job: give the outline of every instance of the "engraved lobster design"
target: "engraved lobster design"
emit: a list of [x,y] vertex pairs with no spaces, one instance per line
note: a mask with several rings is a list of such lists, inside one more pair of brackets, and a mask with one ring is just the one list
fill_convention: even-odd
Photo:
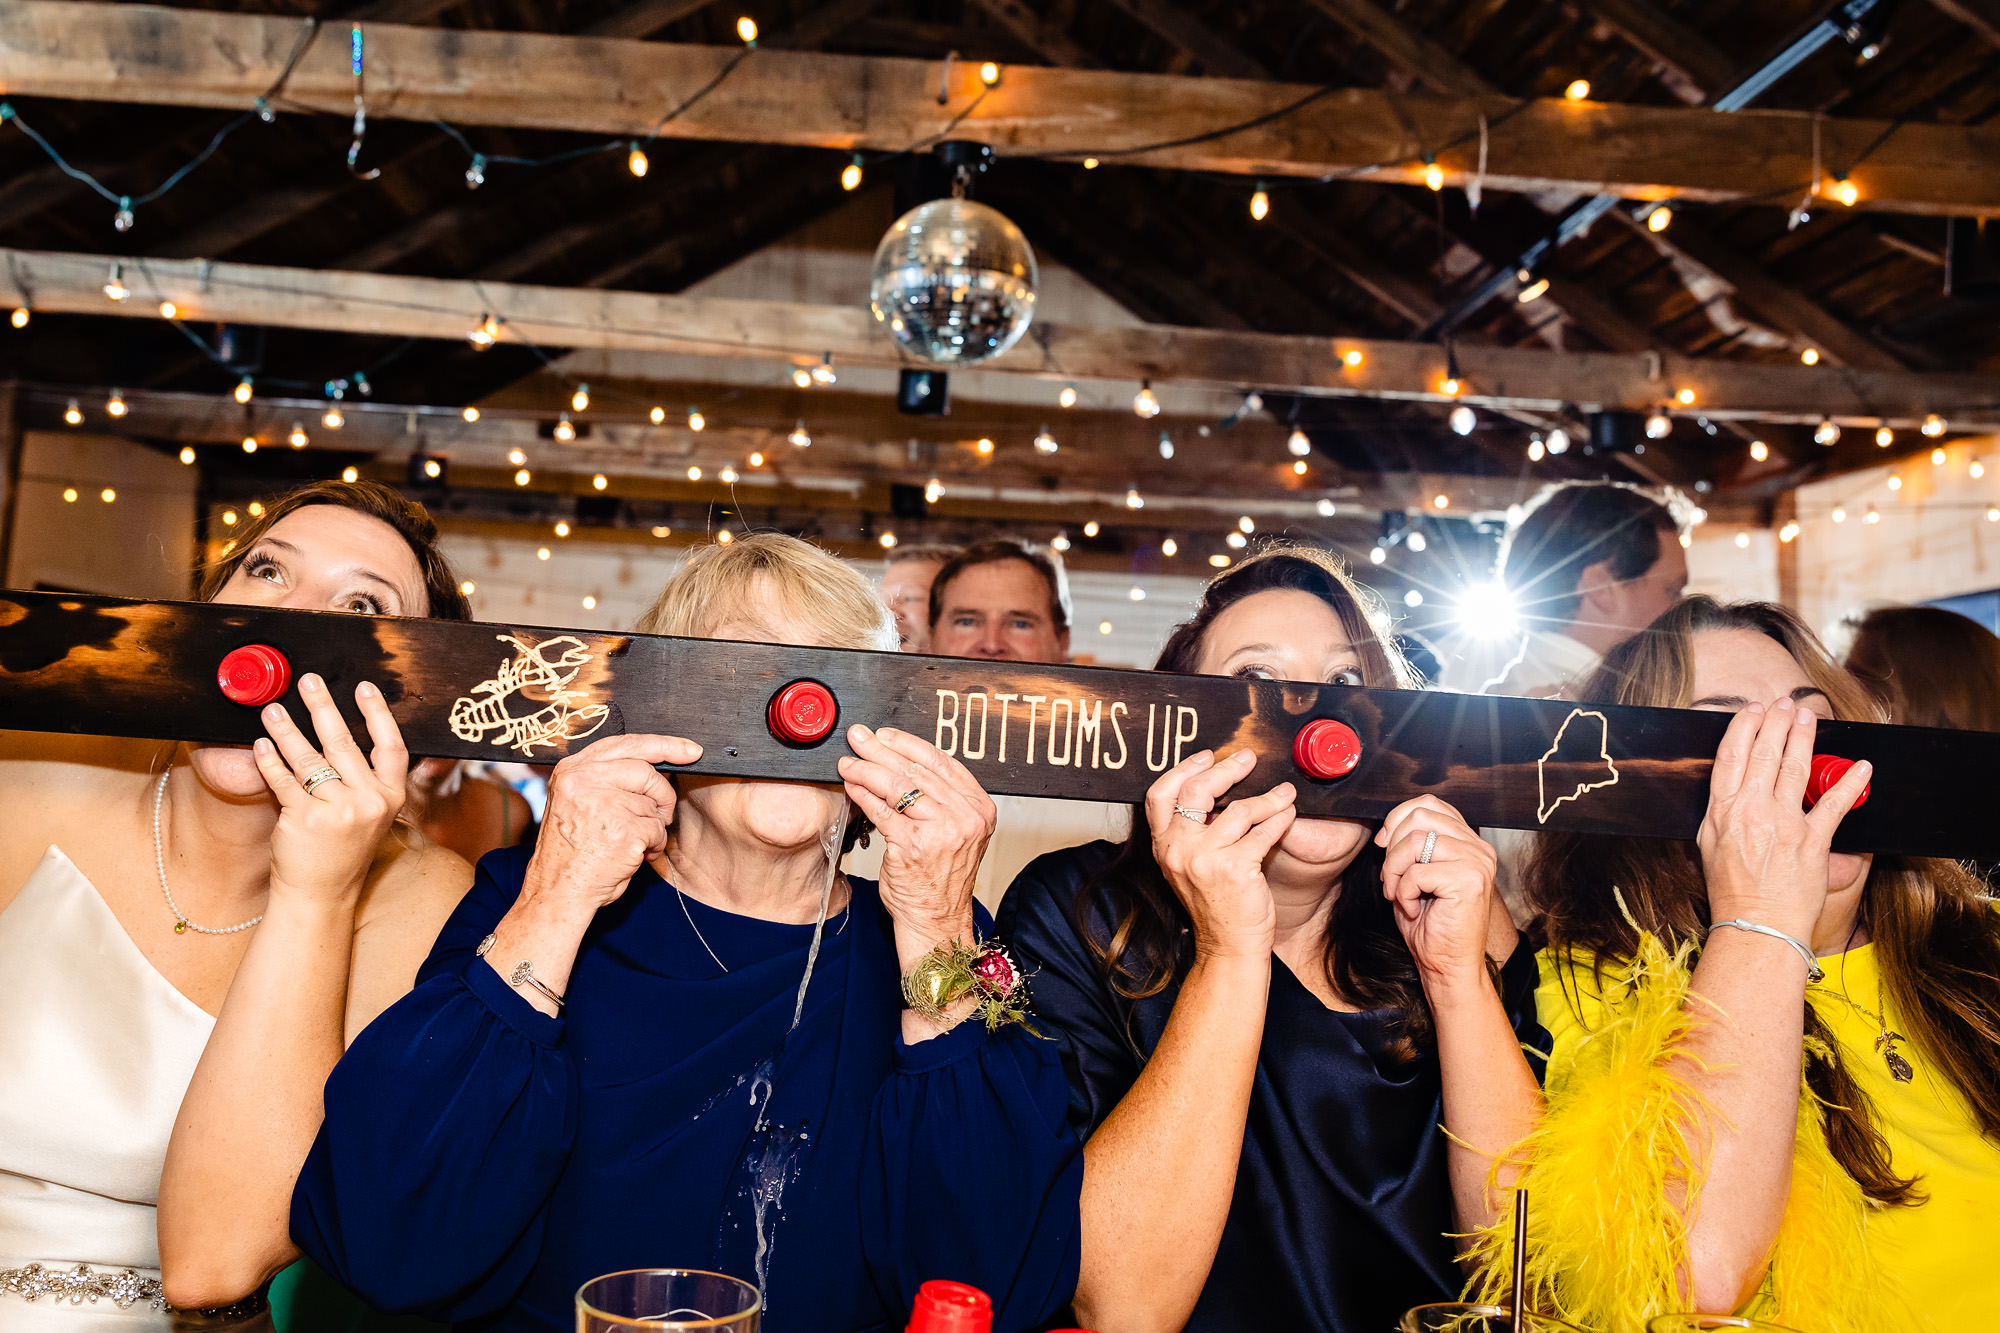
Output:
[[[455,700],[447,720],[454,735],[465,741],[487,741],[512,748],[531,759],[537,746],[552,750],[595,733],[609,715],[609,706],[598,704],[577,705],[576,701],[588,698],[588,692],[567,688],[593,656],[589,647],[574,635],[562,635],[535,645],[506,633],[495,637],[514,646],[517,656],[501,664],[495,677],[473,687],[471,695]],[[548,701],[534,711],[526,714],[509,711],[509,701],[525,694],[527,702]]]

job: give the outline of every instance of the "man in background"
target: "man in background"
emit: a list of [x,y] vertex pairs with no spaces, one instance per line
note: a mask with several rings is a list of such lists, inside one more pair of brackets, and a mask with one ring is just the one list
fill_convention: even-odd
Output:
[[[1069,653],[1071,606],[1067,578],[1059,557],[1042,547],[1000,538],[961,549],[941,566],[931,584],[928,612],[929,651],[939,655],[999,661],[1064,663]],[[997,826],[978,871],[974,893],[989,910],[996,910],[1009,884],[1029,862],[1043,853],[1103,838],[1122,839],[1129,828],[1129,808],[1117,804],[996,795]],[[848,872],[872,878],[880,861],[878,848],[849,853]]]
[[1651,623],[1682,597],[1689,574],[1679,524],[1672,510],[1636,487],[1613,482],[1564,482],[1545,488],[1527,507],[1502,540],[1498,571],[1525,633],[1503,655],[1470,653],[1446,667],[1446,687],[1462,692],[1563,698],[1572,686],[1593,671],[1606,653]]
[[934,545],[897,546],[889,551],[879,589],[881,598],[895,618],[901,651],[921,653],[929,650],[929,602],[932,583],[939,570],[960,552],[958,546]]

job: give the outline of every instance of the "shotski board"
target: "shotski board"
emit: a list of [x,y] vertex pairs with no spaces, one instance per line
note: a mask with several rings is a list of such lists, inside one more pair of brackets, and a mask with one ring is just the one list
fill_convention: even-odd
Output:
[[[1301,814],[1371,819],[1426,791],[1452,803],[1475,825],[1692,839],[1705,809],[1711,761],[1728,719],[1718,713],[1006,662],[740,642],[28,592],[0,592],[0,728],[244,744],[263,734],[258,706],[278,698],[309,728],[295,685],[305,671],[323,676],[365,746],[352,688],[365,679],[382,688],[414,755],[550,763],[602,737],[638,731],[686,736],[704,746],[693,772],[834,783],[848,723],[908,730],[959,758],[990,793],[1136,803],[1162,771],[1203,748],[1253,750],[1259,758],[1243,792],[1295,781]],[[1829,722],[1819,728],[1819,753],[1875,764],[1869,799],[1842,822],[1837,848],[2000,861],[2000,819],[1994,818],[2000,735]]]

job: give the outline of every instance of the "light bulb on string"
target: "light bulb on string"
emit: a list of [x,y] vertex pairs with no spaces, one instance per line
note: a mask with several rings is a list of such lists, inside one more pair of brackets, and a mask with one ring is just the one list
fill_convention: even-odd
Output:
[[1801,351],[1800,358],[1803,365],[1810,366],[1817,365],[1820,360],[1820,353],[1816,348],[1808,346]]
[[73,487],[67,487],[62,493],[62,497],[66,503],[75,503],[79,497],[78,491]]
[[1750,544],[1750,538],[1748,533],[1740,531],[1735,535],[1734,542],[1735,546],[1739,549],[1747,549]]
[[1886,480],[1886,487],[1893,492],[1898,492],[1903,488],[1904,482],[1900,475],[1891,474]]
[[63,414],[64,421],[72,427],[80,425],[84,419],[77,399],[69,399]]
[[735,25],[735,31],[740,40],[746,44],[755,44],[758,37],[758,26],[754,20],[746,15],[738,18]]
[[176,303],[170,300],[163,300],[158,307],[161,317],[170,321],[177,319],[179,314],[179,309]]
[[109,277],[102,289],[106,297],[114,302],[123,302],[129,298],[130,292],[122,280],[122,263],[113,262],[110,267]]
[[698,408],[691,407],[688,412],[687,419],[687,424],[690,431],[699,432],[705,429],[706,422],[705,418]]
[[485,350],[494,345],[498,337],[498,324],[489,312],[482,316],[481,321],[467,333],[467,342],[477,350]]
[[1866,508],[1863,520],[1865,524],[1879,524],[1881,516],[1874,503],[1870,503]]
[[1815,429],[1813,437],[1815,442],[1823,446],[1830,447],[1838,442],[1841,433],[1839,426],[1829,418],[1823,418]]
[[322,423],[325,428],[331,430],[340,430],[344,425],[344,417],[337,406],[329,405],[322,417]]
[[1125,506],[1129,509],[1136,510],[1144,508],[1145,501],[1136,488],[1128,488],[1125,498]]
[[443,477],[444,467],[443,461],[434,457],[425,459],[423,465],[423,472],[426,478],[432,480],[439,480]]
[[850,192],[858,188],[862,182],[863,172],[862,160],[857,153],[843,168],[839,178],[842,189]]
[[703,473],[702,469],[697,465],[690,465],[686,470],[687,479],[692,482],[699,481],[702,479]]
[[657,539],[663,539],[671,535],[671,528],[667,525],[655,525],[650,530],[652,536]]
[[1564,90],[1564,97],[1568,100],[1573,102],[1582,101],[1588,99],[1591,91],[1591,85],[1588,79],[1578,78],[1571,81]]
[[1158,415],[1162,409],[1159,400],[1151,388],[1149,380],[1143,380],[1141,389],[1135,394],[1132,404],[1133,412],[1142,419],[1149,419]]
[[1309,469],[1308,463],[1304,459],[1294,460],[1291,466],[1294,474],[1301,477],[1306,475]]
[[1888,448],[1894,443],[1894,430],[1885,423],[1879,426],[1874,436],[1877,447]]
[[559,419],[552,432],[554,438],[559,441],[568,442],[575,440],[575,430],[567,412],[560,413]]
[[1001,67],[997,62],[987,61],[982,63],[979,69],[980,82],[986,87],[991,88],[997,86],[1001,79]]
[[1753,439],[1749,446],[1749,454],[1752,461],[1761,463],[1769,458],[1769,449],[1765,442],[1760,439]]
[[1546,441],[1547,452],[1554,457],[1566,453],[1570,443],[1570,438],[1566,430],[1559,427],[1549,431]]
[[1248,515],[1239,516],[1237,524],[1238,531],[1246,535],[1255,532],[1255,521]]
[[1432,160],[1426,157],[1423,179],[1426,186],[1433,192],[1441,191],[1444,184],[1444,175],[1441,168]]
[[593,475],[591,480],[591,484],[594,490],[602,492],[608,488],[608,478],[605,474],[600,473]]
[[527,462],[527,456],[524,450],[516,448],[509,451],[507,457],[510,464],[517,467],[524,466]]
[[798,366],[791,371],[791,378],[796,388],[809,389],[813,384],[813,377],[810,368],[803,366]]
[[1968,475],[1975,480],[1983,478],[1986,470],[1982,460],[1975,459],[1968,465]]
[[1935,449],[1931,452],[1930,459],[1931,463],[1935,466],[1943,466],[1947,460],[1946,450],[1940,447]]
[[1270,200],[1263,181],[1259,181],[1249,201],[1249,213],[1253,220],[1261,222],[1268,216],[1270,208]]
[[1946,431],[1946,422],[1936,413],[1926,414],[1920,429],[1921,434],[1928,438],[1938,438]]
[[1074,407],[1077,401],[1078,395],[1075,384],[1068,384],[1059,392],[1058,399],[1059,405],[1065,409]]
[[878,544],[885,550],[894,548],[898,542],[897,534],[893,531],[885,531],[878,536]]
[[1448,374],[1445,378],[1440,381],[1439,388],[1441,393],[1445,396],[1457,396],[1461,391],[1463,387],[1462,381],[1455,375]]
[[753,451],[748,456],[747,461],[749,467],[756,468],[760,468],[766,463],[765,455],[760,451]]
[[1171,460],[1175,455],[1176,449],[1169,432],[1162,430],[1158,440],[1158,449],[1160,456],[1163,460]]
[[1653,208],[1646,217],[1646,226],[1649,231],[1657,234],[1663,232],[1671,225],[1673,218],[1673,211],[1667,204],[1660,204]]
[[1303,458],[1309,456],[1312,448],[1310,439],[1301,428],[1294,427],[1286,441],[1288,452],[1297,457]]
[[352,466],[344,467],[340,478],[345,482],[351,484],[359,481],[359,473],[358,469]]
[[1366,356],[1359,348],[1349,348],[1341,354],[1341,362],[1347,369],[1352,370],[1360,368],[1364,362]]
[[193,465],[197,458],[196,452],[191,446],[183,446],[178,455],[180,462],[184,465]]
[[720,481],[727,485],[734,485],[739,479],[739,472],[731,465],[725,465],[717,474]]
[[1051,539],[1050,547],[1058,552],[1065,552],[1071,549],[1072,543],[1065,533],[1059,532]]
[[469,424],[479,421],[481,414],[477,406],[468,404],[461,411],[462,420]]
[[1527,447],[1527,456],[1531,462],[1539,462],[1543,460],[1546,452],[1543,440],[1539,437],[1532,437]]
[[288,436],[288,443],[294,450],[306,448],[309,443],[309,439],[302,421],[294,421]]
[[806,428],[803,418],[798,418],[795,423],[794,429],[787,435],[787,440],[793,447],[803,449],[811,446],[812,439]]
[[578,414],[585,413],[589,409],[590,399],[589,388],[587,384],[579,383],[571,397],[571,409]]
[[246,375],[241,378],[232,392],[233,399],[240,404],[246,404],[251,401],[254,391],[251,377]]
[[1469,436],[1476,427],[1477,421],[1476,414],[1470,406],[1460,405],[1452,410],[1448,417],[1448,424],[1453,433],[1462,436]]
[[639,144],[635,141],[630,143],[627,161],[628,171],[636,178],[646,177],[650,165],[647,155]]
[[837,375],[833,367],[832,354],[829,350],[823,354],[822,362],[811,369],[810,376],[813,383],[822,386],[828,386],[837,382]]
[[1059,444],[1044,425],[1033,441],[1033,446],[1038,453],[1045,455],[1053,455],[1059,450]]
[[1082,161],[1082,165],[1085,170],[1095,170],[1100,164],[1098,159],[1094,157],[1085,157]]
[[558,521],[553,526],[553,533],[559,539],[566,538],[570,535],[571,527],[567,521]]
[[2000,506],[1989,505],[1985,512],[1985,517],[1988,522],[2000,522]]
[[1836,505],[1830,512],[1829,517],[1833,523],[1842,524],[1847,520],[1848,515],[1844,506]]
[[254,435],[245,435],[241,442],[241,450],[246,454],[253,454],[257,452],[259,447],[259,442]]
[[31,317],[30,309],[26,304],[15,307],[10,316],[11,326],[16,329],[21,329],[27,326]]
[[1406,546],[1413,553],[1423,553],[1427,548],[1427,540],[1422,530],[1412,530],[1406,540]]
[[1223,553],[1214,553],[1209,556],[1209,566],[1216,568],[1227,568],[1232,562],[1231,557]]
[[983,457],[989,457],[995,452],[995,443],[990,437],[980,437],[975,443],[974,447],[976,453]]
[[1093,538],[1098,537],[1101,527],[1097,520],[1089,520],[1083,526],[1082,531],[1085,538]]
[[130,409],[122,396],[122,390],[114,388],[106,404],[106,413],[115,418],[123,418]]
[[1369,557],[1372,564],[1383,565],[1387,559],[1387,552],[1384,547],[1377,545],[1371,548]]
[[1833,197],[1845,206],[1852,207],[1858,200],[1859,194],[1858,187],[1846,177],[1836,177],[1832,193]]
[[653,425],[658,426],[663,424],[666,417],[665,408],[655,405],[649,411],[648,418]]
[[1696,394],[1692,388],[1684,387],[1675,392],[1675,400],[1682,406],[1691,406],[1695,402]]
[[1248,544],[1248,538],[1241,532],[1233,531],[1226,534],[1225,540],[1227,545],[1233,549],[1244,549]]
[[1795,520],[1789,520],[1780,527],[1777,535],[1780,542],[1788,544],[1796,539],[1800,532],[1800,524]]
[[1442,493],[1438,493],[1433,498],[1433,508],[1441,511],[1449,508],[1450,502],[1449,495]]
[[1162,555],[1168,558],[1172,558],[1178,555],[1178,543],[1173,537],[1169,536],[1162,541],[1160,548]]
[[1644,433],[1648,439],[1662,439],[1671,433],[1672,427],[1670,419],[1663,414],[1656,412],[1648,417],[1644,424]]
[[1338,510],[1334,500],[1323,497],[1316,502],[1316,512],[1320,517],[1333,518]]

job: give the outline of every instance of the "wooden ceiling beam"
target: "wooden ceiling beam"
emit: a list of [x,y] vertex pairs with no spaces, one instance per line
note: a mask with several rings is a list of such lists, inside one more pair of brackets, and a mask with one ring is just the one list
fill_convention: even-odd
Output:
[[[0,265],[41,310],[156,319],[158,302],[172,299],[188,320],[453,340],[463,338],[484,311],[503,319],[502,340],[543,346],[791,360],[829,352],[860,365],[901,366],[911,363],[864,308],[586,290],[144,258],[118,260],[132,299],[112,303],[103,291],[113,257],[0,249]],[[1645,411],[1685,387],[1694,393],[1694,408],[1717,420],[1745,418],[1917,424],[1930,411],[1969,421],[1989,419],[2000,396],[2000,377],[1755,364],[1659,354],[1568,353],[1463,345],[1455,353],[1464,387],[1457,402],[1535,410],[1597,405]],[[1098,328],[1037,323],[1013,350],[981,368],[1058,380],[1156,381],[1230,390],[1257,387],[1312,395],[1445,402],[1446,348],[1433,344],[1150,326]],[[1361,366],[1344,365],[1343,352],[1360,351]]]
[[1930,0],[1934,7],[1948,16],[1969,27],[1990,44],[2000,48],[2000,0]]
[[1488,96],[1502,91],[1445,47],[1421,33],[1372,0],[1307,0],[1309,5],[1364,42],[1433,92],[1448,96]]
[[973,4],[1028,48],[1039,53],[1053,65],[1084,69],[1097,68],[1101,63],[1084,47],[1072,39],[1064,29],[1036,12],[1022,0],[972,0]]
[[[1508,190],[1568,190],[1704,200],[1759,198],[1800,187],[1812,174],[1815,117],[1801,112],[1745,111],[1726,116],[1696,109],[1325,90],[1271,82],[1012,66],[998,88],[983,89],[974,64],[955,65],[944,105],[938,104],[939,62],[762,50],[686,112],[661,126],[659,117],[715,77],[736,53],[726,48],[509,32],[476,32],[375,25],[369,43],[370,111],[377,116],[613,134],[757,141],[848,150],[903,151],[942,132],[990,144],[1003,155],[1096,156],[1172,168],[1272,176],[1353,173],[1383,180],[1410,181],[1429,152],[1455,184],[1468,183],[1477,166],[1480,117],[1490,126],[1487,187]],[[256,15],[55,0],[0,0],[0,85],[17,94],[170,105],[249,106],[275,79],[298,35],[296,21]],[[2000,215],[2000,127],[1818,119],[1822,161],[1851,162],[1864,207],[1910,212]],[[345,44],[321,39],[306,52],[284,88],[281,104],[350,115],[354,86]],[[1269,121],[1218,138],[1153,147],[1262,117]]]
[[1185,56],[1213,74],[1227,78],[1250,79],[1270,79],[1271,73],[1267,67],[1209,28],[1173,0],[1108,0],[1116,7],[1171,44]]
[[1690,89],[1693,101],[1712,100],[1736,83],[1742,72],[1739,63],[1687,26],[1667,14],[1660,0],[1580,0],[1581,8],[1602,21],[1643,54],[1674,73]]

